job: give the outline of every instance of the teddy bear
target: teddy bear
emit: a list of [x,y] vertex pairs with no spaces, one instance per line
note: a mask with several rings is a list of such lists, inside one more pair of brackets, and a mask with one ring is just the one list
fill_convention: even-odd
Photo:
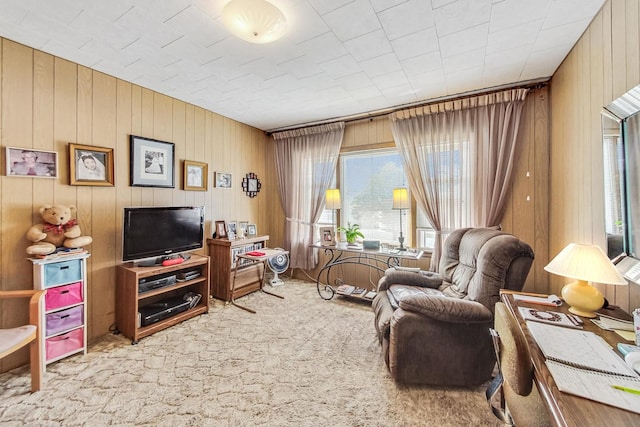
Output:
[[82,236],[81,229],[76,220],[72,218],[72,213],[76,211],[76,207],[73,205],[66,206],[61,204],[47,205],[40,206],[39,212],[44,222],[41,224],[34,225],[27,231],[26,236],[29,241],[34,242],[34,244],[28,247],[26,251],[28,255],[47,255],[53,253],[58,247],[75,248],[85,246],[90,244],[93,239],[89,236]]

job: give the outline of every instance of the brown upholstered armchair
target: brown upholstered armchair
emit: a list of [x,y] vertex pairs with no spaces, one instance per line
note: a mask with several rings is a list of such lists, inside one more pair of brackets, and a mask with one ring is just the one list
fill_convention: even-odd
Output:
[[495,363],[495,356],[489,330],[493,325],[493,312],[501,288],[521,291],[534,258],[531,247],[511,234],[487,228],[466,228],[454,231],[445,241],[440,265],[440,273],[406,271],[389,268],[379,282],[377,295],[373,302],[376,329],[386,363],[392,376],[397,382],[439,385],[464,386],[477,386],[490,379]]

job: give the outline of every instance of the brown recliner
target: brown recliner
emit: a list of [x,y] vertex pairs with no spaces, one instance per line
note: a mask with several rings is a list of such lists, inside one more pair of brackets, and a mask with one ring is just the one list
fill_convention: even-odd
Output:
[[530,246],[511,234],[488,228],[466,228],[453,231],[444,243],[439,274],[424,271],[414,272],[389,268],[379,282],[377,295],[373,302],[376,329],[386,363],[393,378],[402,383],[459,386],[477,386],[490,379],[495,363],[495,355],[489,332],[493,324],[494,304],[498,302],[500,289],[522,290],[535,255]]

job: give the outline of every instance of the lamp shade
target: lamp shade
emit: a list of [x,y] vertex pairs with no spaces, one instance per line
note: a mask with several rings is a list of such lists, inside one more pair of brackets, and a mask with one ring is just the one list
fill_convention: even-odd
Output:
[[325,197],[326,204],[326,208],[331,210],[340,209],[341,205],[340,189],[327,189]]
[[543,269],[549,272],[557,275],[574,279],[612,285],[625,285],[629,284],[611,262],[599,246],[570,243]]
[[287,24],[285,16],[276,6],[264,0],[232,0],[223,7],[222,15],[223,21],[226,27],[236,36],[246,41],[259,44],[272,42],[280,38],[287,31]]
[[407,188],[401,187],[403,188],[397,188],[393,189],[393,204],[392,209],[410,209],[410,204],[409,197]]

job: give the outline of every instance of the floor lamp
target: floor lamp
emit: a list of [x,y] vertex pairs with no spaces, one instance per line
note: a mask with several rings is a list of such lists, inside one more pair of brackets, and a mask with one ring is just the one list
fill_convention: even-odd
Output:
[[403,209],[410,209],[409,197],[407,188],[402,187],[393,189],[393,204],[392,209],[400,211],[400,228],[399,241],[400,245],[399,250],[404,252],[406,249],[404,246],[404,237],[402,231],[402,219]]
[[[327,189],[325,196],[325,205],[326,209],[332,209],[332,227],[335,227],[335,210],[341,209],[341,204],[340,189]],[[334,231],[334,237],[335,235],[335,229]]]

